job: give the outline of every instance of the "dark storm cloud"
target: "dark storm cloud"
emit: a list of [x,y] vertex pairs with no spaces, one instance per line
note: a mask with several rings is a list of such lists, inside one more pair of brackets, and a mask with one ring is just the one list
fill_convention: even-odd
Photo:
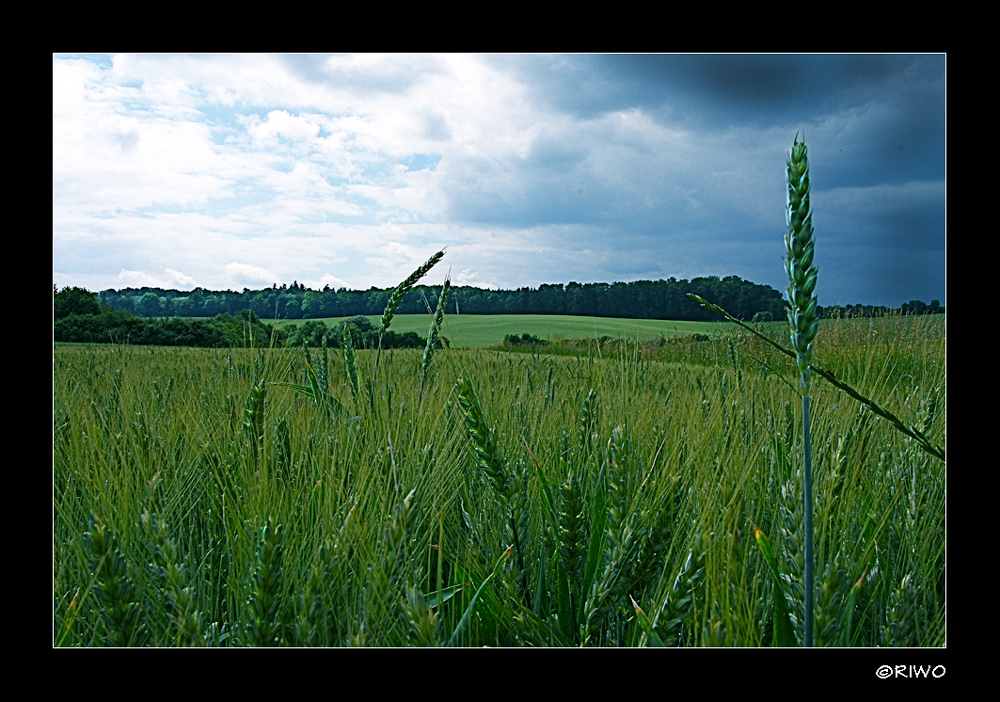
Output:
[[761,123],[769,124],[781,119],[798,120],[803,116],[856,107],[888,92],[905,91],[898,98],[922,107],[926,101],[920,86],[929,84],[939,90],[944,70],[944,56],[881,55],[703,54],[602,54],[594,55],[522,56],[491,57],[491,63],[514,72],[531,86],[538,100],[585,118],[608,111],[642,107],[669,119],[690,120],[706,125]]
[[825,125],[834,115],[845,119],[828,138],[846,158],[827,172],[827,185],[834,188],[848,178],[855,184],[943,177],[945,100],[944,55],[654,55],[512,56],[492,59],[526,79],[537,101],[586,119],[614,110],[642,108],[659,121],[710,135],[728,127],[809,129]]
[[[594,261],[606,276],[736,274],[782,289],[780,232],[783,228],[783,158],[796,131],[803,133],[810,147],[815,218],[828,253],[819,292],[846,302],[873,299],[895,305],[918,294],[928,299],[943,296],[945,118],[944,55],[613,55],[493,56],[487,61],[521,80],[533,102],[575,126],[558,137],[573,150],[540,143],[538,152],[569,153],[562,175],[549,181],[544,159],[511,163],[511,182],[530,183],[487,218],[496,224],[513,212],[519,224],[546,213],[546,221],[598,224],[596,237],[582,236],[577,247],[609,254]],[[665,130],[683,134],[684,140],[672,143],[638,140],[625,146],[611,129],[602,132],[594,125],[611,123],[610,114],[640,112]],[[475,215],[475,199],[467,200],[468,214]],[[574,201],[569,196],[577,189],[587,195]]]

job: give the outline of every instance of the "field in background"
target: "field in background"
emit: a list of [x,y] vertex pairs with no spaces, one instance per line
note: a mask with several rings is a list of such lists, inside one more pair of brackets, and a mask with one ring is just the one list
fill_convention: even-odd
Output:
[[[594,339],[606,336],[614,338],[638,339],[694,333],[713,334],[732,329],[732,325],[724,323],[696,322],[588,317],[561,315],[446,315],[442,334],[457,348],[496,345],[502,343],[506,335],[527,333],[542,339]],[[426,338],[431,317],[425,314],[399,315],[393,317],[392,330],[399,333],[415,332]],[[348,317],[317,319],[332,328]],[[308,320],[278,320],[277,325],[300,324]],[[377,325],[380,317],[376,315],[367,317]]]

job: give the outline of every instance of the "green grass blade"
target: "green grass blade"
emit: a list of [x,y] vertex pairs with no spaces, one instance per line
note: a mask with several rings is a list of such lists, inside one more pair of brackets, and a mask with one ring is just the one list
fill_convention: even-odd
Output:
[[434,607],[438,606],[446,602],[466,587],[465,583],[454,585],[429,593],[425,597],[429,606]]
[[773,602],[774,600],[772,645],[778,647],[789,647],[797,645],[785,598],[784,585],[781,572],[776,561],[770,541],[764,532],[758,528],[754,527],[754,534],[756,542],[771,572],[774,585]]
[[272,382],[271,385],[282,387],[286,387],[306,396],[313,400],[315,404],[319,405],[326,410],[330,410],[339,413],[344,409],[341,402],[334,396],[319,390],[318,385],[315,381],[315,377],[310,370],[311,381],[309,386],[300,384],[285,382]]
[[574,621],[572,606],[572,597],[570,591],[568,576],[566,570],[561,564],[556,553],[553,560],[557,574],[557,599],[559,627],[564,636],[569,640],[574,641],[576,637],[574,632],[576,625]]
[[842,636],[841,645],[845,647],[850,647],[852,643],[853,614],[856,606],[857,598],[865,582],[867,572],[862,575],[851,588],[844,609],[845,615],[845,621]]
[[453,646],[457,644],[461,633],[471,617],[477,603],[481,594],[490,581],[499,573],[500,569],[513,551],[513,545],[506,549],[497,563],[492,573],[486,577],[477,589],[449,641],[449,646]]
[[665,645],[656,632],[651,621],[648,616],[639,606],[631,595],[628,596],[633,606],[636,616],[646,635],[649,647],[664,647]]

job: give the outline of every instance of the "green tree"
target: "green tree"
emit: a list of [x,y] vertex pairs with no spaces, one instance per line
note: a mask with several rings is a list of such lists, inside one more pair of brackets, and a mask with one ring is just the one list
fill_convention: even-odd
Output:
[[135,313],[143,317],[156,317],[163,316],[164,312],[163,300],[153,292],[147,292],[138,298],[135,305]]
[[308,320],[301,324],[294,327],[294,332],[287,337],[285,341],[285,345],[298,347],[304,345],[312,347],[319,347],[323,345],[324,338],[328,338],[329,329],[323,321],[314,320]]
[[325,293],[312,291],[308,291],[301,302],[302,318],[309,319],[313,319],[326,316],[332,316],[326,314],[328,306],[326,303],[328,297]]
[[350,333],[353,344],[355,348],[373,348],[377,346],[378,340],[378,328],[368,317],[361,315],[357,315],[340,323],[334,330],[331,335],[333,339],[343,339],[343,327],[347,327]]
[[96,315],[101,313],[102,308],[95,294],[78,287],[66,287],[56,293],[54,285],[53,315],[54,319],[59,319],[73,315]]

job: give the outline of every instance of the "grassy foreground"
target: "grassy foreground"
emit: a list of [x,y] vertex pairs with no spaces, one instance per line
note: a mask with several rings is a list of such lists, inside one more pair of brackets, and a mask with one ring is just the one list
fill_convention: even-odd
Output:
[[[763,646],[800,644],[804,613],[801,436],[795,363],[741,332],[696,342],[670,356],[635,341],[575,356],[499,353],[484,349],[438,350],[421,392],[422,360],[419,350],[356,354],[356,394],[342,351],[224,350],[114,346],[58,346],[54,348],[53,639],[56,646],[615,646]],[[816,577],[815,644],[822,646],[942,646],[945,642],[945,467],[890,424],[819,378],[811,389]],[[824,323],[817,340],[815,362],[945,445],[945,328],[942,317]]]

